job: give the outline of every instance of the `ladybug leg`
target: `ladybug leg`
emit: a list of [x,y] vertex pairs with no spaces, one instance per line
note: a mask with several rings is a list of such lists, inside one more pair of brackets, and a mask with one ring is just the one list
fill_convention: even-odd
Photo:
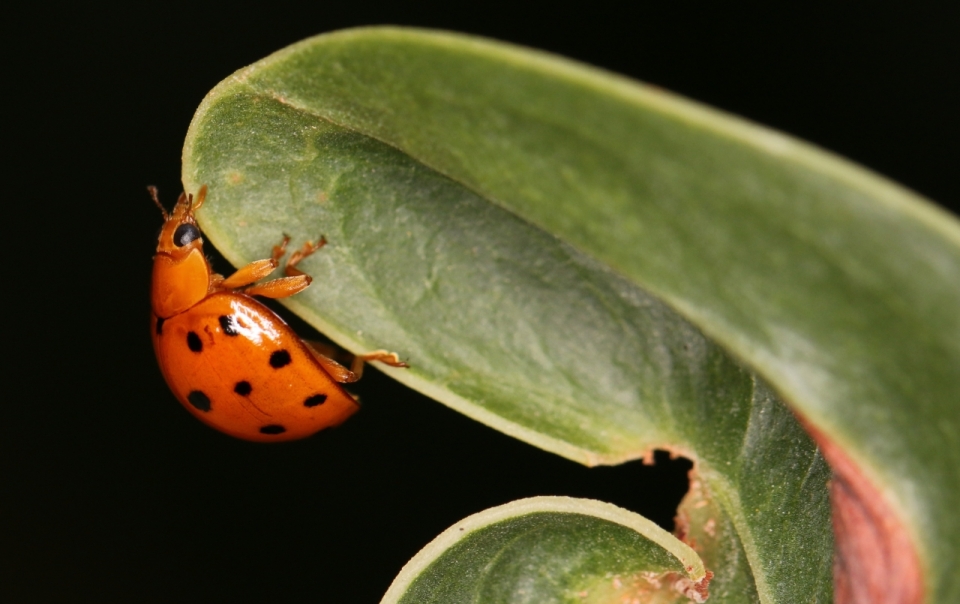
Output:
[[[228,289],[235,289],[247,286],[267,276],[279,266],[279,262],[286,251],[286,247],[291,239],[285,234],[280,244],[273,246],[271,258],[255,261],[238,270],[229,277],[220,281],[216,286]],[[270,297],[285,297],[283,296],[266,296]],[[256,295],[266,295],[260,293]],[[251,293],[248,289],[247,294]]]
[[272,258],[278,265],[280,260],[286,252],[286,248],[289,243],[290,239],[289,235],[284,234],[280,244],[276,245],[272,248]]
[[278,261],[272,258],[255,261],[239,269],[230,276],[224,279],[219,283],[219,287],[227,289],[235,289],[243,287],[255,282],[265,277],[275,270],[278,265]]
[[[296,268],[296,264],[326,244],[325,238],[321,237],[317,243],[308,242],[299,250],[291,254],[285,269],[286,276],[248,287],[243,292],[249,295],[257,295],[270,298],[284,298],[298,293],[310,285],[313,278]],[[271,259],[258,262],[270,262],[274,268],[286,252],[286,248],[290,240],[289,236],[285,235],[279,245],[274,246]],[[269,272],[261,276],[266,276]]]
[[[406,368],[410,365],[401,361],[396,353],[380,350],[358,355],[353,354],[337,346],[315,341],[304,341],[316,357],[320,356],[334,364],[333,357],[345,365],[349,364],[351,370],[347,371],[355,378],[348,381],[355,381],[362,377],[364,365],[369,361],[380,361],[390,366]],[[332,372],[328,371],[332,376],[336,377]]]
[[[284,271],[287,276],[297,276],[305,274],[296,267],[298,263],[312,254],[327,244],[325,237],[321,236],[319,240],[315,243],[308,241],[298,250],[292,253],[286,264]],[[288,239],[286,237],[283,245],[285,246]],[[276,255],[276,247],[274,252]]]
[[330,357],[337,356],[353,356],[335,346],[315,341],[304,341],[310,351],[323,368],[333,379],[339,383],[350,383],[358,380],[360,377]]
[[371,361],[378,361],[392,367],[407,368],[410,366],[406,363],[401,361],[398,354],[381,349],[362,354],[356,355],[351,364],[351,371],[356,375],[358,380],[362,376],[365,363]]
[[302,274],[298,276],[282,277],[247,287],[242,291],[248,295],[256,295],[275,299],[288,297],[300,292],[310,285],[312,278],[308,275]]

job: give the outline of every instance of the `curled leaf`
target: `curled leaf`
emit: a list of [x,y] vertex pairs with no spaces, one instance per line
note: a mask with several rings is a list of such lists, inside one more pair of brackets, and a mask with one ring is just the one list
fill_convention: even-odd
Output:
[[674,602],[703,602],[707,600],[711,575],[692,550],[645,518],[611,505],[595,501],[560,497],[537,497],[517,501],[472,515],[446,530],[408,562],[384,596],[381,604],[446,604],[458,602],[549,603],[572,602],[595,603],[615,601]]
[[303,240],[325,232],[331,245],[303,266],[318,282],[290,307],[340,343],[354,350],[385,348],[399,351],[413,366],[395,377],[493,427],[583,463],[614,463],[662,447],[694,458],[704,508],[684,506],[693,533],[711,544],[701,555],[718,560],[712,590],[749,581],[762,602],[829,601],[828,468],[779,396],[846,459],[857,476],[869,487],[854,499],[881,501],[881,515],[907,542],[886,551],[913,552],[923,575],[880,576],[882,582],[912,581],[908,594],[931,601],[960,601],[960,583],[952,569],[960,562],[960,449],[955,446],[960,430],[960,228],[956,220],[892,183],[805,144],[642,85],[544,54],[468,37],[414,30],[374,28],[335,33],[304,41],[236,73],[213,90],[197,112],[184,149],[184,186],[211,185],[201,224],[226,257],[237,264],[261,256],[283,231]]

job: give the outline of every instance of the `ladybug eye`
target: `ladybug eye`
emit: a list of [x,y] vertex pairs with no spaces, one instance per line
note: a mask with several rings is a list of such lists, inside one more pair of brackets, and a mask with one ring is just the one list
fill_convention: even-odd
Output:
[[174,243],[177,247],[182,247],[187,245],[193,241],[200,238],[200,232],[197,226],[193,224],[186,223],[178,226],[175,231],[173,239]]

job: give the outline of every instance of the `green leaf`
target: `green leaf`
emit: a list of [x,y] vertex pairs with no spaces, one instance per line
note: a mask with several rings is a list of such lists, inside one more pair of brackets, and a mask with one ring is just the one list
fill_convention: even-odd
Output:
[[616,507],[596,501],[558,497],[540,497],[521,500],[476,514],[455,524],[428,545],[404,567],[382,600],[382,604],[452,604],[461,602],[562,603],[588,604],[597,602],[626,601],[639,596],[646,602],[703,601],[709,579],[696,553],[645,518]]
[[[196,114],[184,148],[184,183],[189,191],[208,183],[211,195],[200,216],[205,233],[234,265],[264,257],[283,231],[300,240],[326,234],[330,244],[301,265],[317,280],[288,306],[351,351],[390,348],[409,361],[412,369],[387,371],[399,380],[499,430],[583,463],[617,463],[662,447],[695,459],[696,485],[683,510],[707,566],[717,573],[710,590],[719,601],[830,601],[831,536],[825,484],[830,470],[774,391],[832,443],[837,443],[882,495],[920,555],[929,601],[960,599],[956,576],[960,525],[953,512],[960,504],[960,413],[960,230],[955,220],[889,182],[794,140],[617,77],[532,51],[450,34],[375,27],[305,40],[233,75],[209,94]],[[758,373],[751,375],[724,348]]]
[[[610,463],[642,456],[654,447],[669,448],[697,460],[697,473],[725,504],[712,518],[715,524],[737,523],[733,560],[745,549],[759,564],[782,570],[770,579],[759,572],[760,592],[778,591],[784,602],[812,590],[829,600],[830,540],[826,491],[827,468],[786,409],[763,386],[663,304],[576,251],[382,143],[345,131],[280,103],[270,103],[241,89],[210,109],[203,118],[210,137],[196,137],[190,157],[200,159],[210,190],[203,216],[204,229],[228,259],[239,265],[265,255],[282,231],[298,239],[315,238],[322,229],[330,243],[301,266],[317,278],[313,286],[287,304],[329,336],[353,350],[385,348],[399,351],[413,367],[393,373],[397,378],[498,429],[583,463]],[[755,583],[748,564],[713,566],[715,587]],[[779,487],[771,494],[768,483],[740,479],[759,467]],[[235,123],[237,138],[228,138],[225,123]],[[288,209],[280,211],[276,200],[287,197]]]

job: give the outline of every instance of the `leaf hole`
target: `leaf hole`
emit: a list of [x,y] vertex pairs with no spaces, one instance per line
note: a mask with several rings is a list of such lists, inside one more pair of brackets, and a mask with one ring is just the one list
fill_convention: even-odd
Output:
[[675,528],[675,518],[679,504],[689,489],[689,473],[694,463],[688,458],[673,456],[666,450],[655,450],[651,458],[633,461],[616,466],[603,466],[592,468],[584,468],[582,472],[577,472],[577,479],[572,492],[568,490],[565,495],[593,498],[608,502],[638,513],[648,518],[669,532],[673,532]]

